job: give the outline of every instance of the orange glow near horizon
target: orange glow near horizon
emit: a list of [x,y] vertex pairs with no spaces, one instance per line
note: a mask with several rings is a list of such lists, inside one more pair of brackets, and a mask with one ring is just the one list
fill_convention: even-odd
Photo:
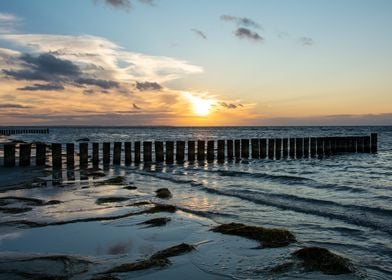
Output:
[[186,93],[186,96],[191,103],[194,114],[200,117],[204,117],[208,116],[211,112],[214,104],[216,104],[216,101],[212,99],[195,96],[189,93]]

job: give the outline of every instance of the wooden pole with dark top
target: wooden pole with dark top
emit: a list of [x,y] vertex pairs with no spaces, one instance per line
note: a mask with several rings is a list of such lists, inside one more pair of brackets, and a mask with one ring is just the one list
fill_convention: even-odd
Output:
[[93,167],[94,169],[98,169],[99,167],[99,143],[93,143],[92,146],[93,152],[92,150],[93,155],[92,153],[92,159]]
[[131,165],[132,161],[132,143],[130,142],[125,142],[124,145],[125,161],[125,165],[127,166]]
[[106,167],[110,165],[110,154],[111,144],[107,142],[105,143],[103,143],[103,163],[104,167]]
[[185,141],[177,141],[176,144],[176,162],[179,163],[183,163],[185,160]]
[[194,162],[195,160],[195,150],[196,152],[195,145],[195,141],[188,141],[188,161],[190,162]]
[[260,139],[251,139],[251,155],[253,159],[259,159],[260,157]]
[[227,159],[229,160],[233,160],[234,158],[234,141],[232,140],[228,140],[226,141],[227,147]]
[[200,139],[197,143],[197,160],[200,161],[204,161],[205,159],[205,141],[201,141]]
[[241,141],[239,140],[234,140],[234,145],[235,159],[237,160],[241,158]]
[[66,146],[66,161],[67,169],[74,169],[74,144],[72,143],[67,143]]
[[156,161],[157,163],[161,163],[164,162],[164,143],[161,141],[155,141],[155,155]]
[[245,159],[248,159],[249,157],[249,143],[250,143],[248,139],[241,139],[241,157]]
[[322,137],[318,137],[317,140],[317,157],[320,158],[324,157],[324,138]]
[[215,145],[215,141],[213,140],[211,140],[207,142],[207,161],[210,162],[214,161],[214,155]]
[[303,141],[304,141],[303,155],[305,159],[308,159],[310,155],[310,149],[309,145],[310,141],[309,137],[305,137]]
[[364,152],[366,153],[370,153],[371,151],[371,137],[369,136],[365,136],[364,139]]
[[20,144],[19,147],[19,166],[30,166],[31,156],[31,144]]
[[261,139],[260,140],[260,158],[262,159],[266,159],[267,155],[267,139],[263,138]]
[[282,148],[283,159],[288,159],[289,153],[289,139],[287,138],[283,138],[282,143],[283,143]]
[[121,163],[121,157],[122,143],[120,142],[114,142],[113,151],[113,165],[120,165]]
[[36,166],[44,166],[46,162],[46,144],[42,143],[37,143],[36,146]]
[[274,159],[275,145],[275,139],[268,139],[268,158],[273,160]]
[[303,152],[303,138],[296,138],[295,143],[296,141],[296,158],[298,159],[302,159],[304,157]]
[[324,140],[324,152],[325,156],[329,157],[330,156],[332,155],[332,142],[330,137],[325,137]]
[[170,164],[174,163],[174,141],[166,141],[166,163]]
[[315,158],[317,153],[317,139],[315,137],[311,137],[310,140],[310,156],[313,158]]
[[289,139],[290,141],[289,140],[290,145],[289,156],[291,159],[295,159],[295,138],[291,138]]
[[143,144],[143,162],[146,163],[151,163],[152,161],[152,142],[148,141],[144,141]]
[[79,150],[80,168],[82,169],[86,169],[88,166],[88,143],[80,143],[79,146]]
[[218,162],[223,162],[225,159],[225,140],[218,140],[217,145],[217,150],[218,148],[217,155]]
[[378,134],[376,133],[372,133],[371,136],[371,153],[377,153],[378,151]]
[[280,138],[276,138],[275,141],[275,156],[276,160],[280,160],[282,157],[282,139]]
[[134,163],[136,164],[140,164],[141,160],[141,143],[140,141],[136,141],[135,143],[134,141]]
[[62,169],[62,144],[54,143],[53,142],[51,146],[52,152],[52,168],[55,169]]

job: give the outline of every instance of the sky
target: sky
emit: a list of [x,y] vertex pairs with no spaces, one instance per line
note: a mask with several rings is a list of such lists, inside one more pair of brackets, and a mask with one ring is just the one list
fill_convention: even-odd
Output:
[[177,126],[234,125],[392,125],[392,1],[387,0],[66,0],[0,0],[0,125],[172,125]]

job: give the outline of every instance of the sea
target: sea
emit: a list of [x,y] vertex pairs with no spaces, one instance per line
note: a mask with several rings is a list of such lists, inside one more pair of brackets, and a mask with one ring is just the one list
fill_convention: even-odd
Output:
[[185,140],[207,140],[294,137],[367,135],[378,133],[378,154],[344,154],[319,159],[281,160],[253,159],[220,163],[189,163],[169,165],[153,165],[146,169],[141,166],[124,167],[125,173],[132,174],[133,178],[139,182],[152,181],[176,190],[175,202],[178,206],[219,223],[234,222],[272,227],[286,228],[293,232],[301,244],[327,248],[350,259],[360,271],[363,279],[392,279],[392,126],[331,127],[326,127],[50,127],[50,134],[13,135],[12,140],[39,141],[50,143],[70,143],[82,138],[88,138],[90,142],[107,142]]

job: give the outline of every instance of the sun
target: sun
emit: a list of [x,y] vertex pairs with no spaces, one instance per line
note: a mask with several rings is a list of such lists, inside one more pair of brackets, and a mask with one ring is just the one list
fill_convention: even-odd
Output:
[[215,101],[211,99],[203,98],[195,96],[191,94],[187,94],[187,96],[192,105],[194,114],[195,114],[198,116],[204,117],[210,114],[214,104],[215,104]]

